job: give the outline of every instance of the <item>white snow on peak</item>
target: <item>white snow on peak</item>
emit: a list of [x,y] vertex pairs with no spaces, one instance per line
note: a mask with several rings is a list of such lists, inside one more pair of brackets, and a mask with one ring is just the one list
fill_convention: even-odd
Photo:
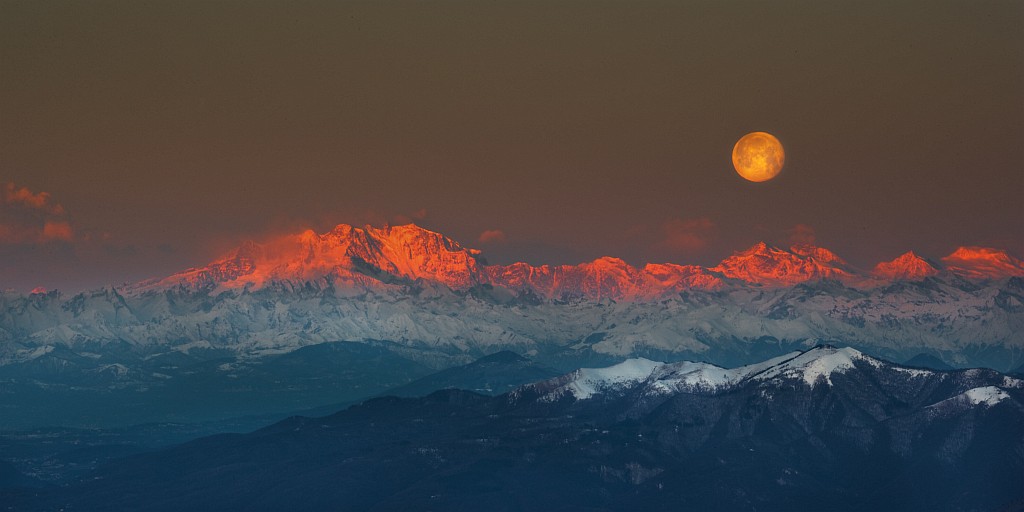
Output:
[[794,352],[755,364],[729,369],[702,362],[661,363],[641,358],[628,360],[608,368],[585,368],[575,371],[568,382],[546,394],[548,400],[554,400],[568,393],[580,400],[587,399],[603,391],[645,383],[645,393],[651,395],[664,395],[690,391],[713,391],[737,384],[747,379],[768,380],[780,378],[791,378],[803,380],[812,388],[821,380],[831,386],[831,376],[836,372],[843,372],[854,367],[854,361],[863,361],[877,367],[883,363],[851,348],[817,347],[805,352]]
[[16,350],[12,355],[14,356],[8,361],[0,360],[0,365],[13,362],[27,362],[43,356],[55,350],[55,347],[51,345],[44,345],[25,349]]
[[585,368],[577,370],[575,379],[568,384],[566,391],[570,392],[578,399],[587,399],[603,389],[636,383],[647,379],[655,369],[665,364],[643,358],[636,358],[627,360],[613,366],[605,368]]
[[1001,401],[1010,397],[1005,391],[995,386],[984,386],[986,387],[973,388],[960,395],[968,399],[972,405],[984,405],[987,407],[993,406]]
[[663,365],[655,369],[650,376],[650,393],[655,394],[669,394],[688,389],[712,390],[735,383],[742,377],[736,368],[731,370],[705,363],[683,362]]
[[[716,392],[747,381],[773,381],[781,379],[802,381],[812,388],[821,383],[833,386],[832,378],[835,374],[847,372],[859,364],[894,370],[914,378],[935,375],[933,371],[904,368],[889,364],[864,354],[856,349],[820,346],[804,352],[793,352],[755,364],[729,369],[707,363],[686,361],[673,363],[662,363],[642,358],[631,359],[607,368],[583,368],[561,378],[550,381],[555,387],[546,389],[541,401],[554,401],[569,394],[579,400],[585,400],[607,391],[637,387],[646,396],[668,395],[691,392]],[[1010,396],[999,387],[989,386],[972,389],[949,400],[968,401],[975,405],[982,404],[990,406]],[[1002,388],[1024,387],[1024,381],[1005,376],[1001,384]]]
[[800,355],[800,352],[794,352],[758,363],[731,369],[726,369],[707,363],[687,361],[663,365],[653,371],[650,377],[650,393],[655,394],[668,394],[688,390],[713,390],[733,385],[749,377]]
[[913,377],[929,376],[934,374],[935,372],[928,370],[913,368],[906,368],[897,366],[893,366],[892,369],[909,375]]
[[824,380],[828,385],[832,385],[831,376],[837,372],[841,373],[853,368],[855,361],[865,361],[874,366],[879,366],[880,362],[852,348],[819,347],[803,353],[793,358],[768,368],[756,375],[757,379],[764,380],[782,377],[802,379],[809,386],[814,387],[819,380]]

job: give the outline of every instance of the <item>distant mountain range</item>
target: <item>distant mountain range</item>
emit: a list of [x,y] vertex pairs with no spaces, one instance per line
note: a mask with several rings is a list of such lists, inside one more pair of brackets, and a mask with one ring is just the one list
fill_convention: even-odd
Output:
[[[892,364],[852,349],[821,346],[731,370],[701,362],[662,363],[633,358],[610,367],[581,369],[493,397],[449,388],[421,398],[380,397],[324,418],[294,417],[252,433],[212,436],[164,450],[117,460],[59,488],[0,490],[0,499],[16,510],[362,510],[674,510],[684,507],[700,510],[1018,510],[1024,503],[1024,381],[989,370],[931,371]],[[501,355],[493,364],[516,363]]]
[[[324,394],[328,388],[312,381],[293,409],[359,398],[506,349],[561,371],[585,365],[605,365],[636,356],[672,361],[691,359],[732,367],[825,343],[836,343],[900,362],[922,354],[951,367],[983,366],[1008,371],[1024,365],[1024,265],[1002,250],[964,247],[936,263],[910,253],[863,273],[827,249],[805,245],[784,249],[758,244],[711,267],[653,263],[638,269],[615,257],[563,266],[487,265],[479,252],[416,225],[357,228],[343,224],[327,233],[306,232],[262,243],[246,243],[218,261],[164,278],[67,296],[57,292],[0,295],[0,391],[9,390],[19,411],[42,410],[41,396],[62,395],[70,411],[90,402],[74,396],[99,397],[115,410],[124,393],[170,396],[208,384],[240,390],[226,405],[259,404],[257,389],[287,388],[281,378],[321,370],[314,358],[298,357],[305,365],[276,366],[287,354],[326,343],[352,342],[381,350],[392,363],[419,368],[400,379],[360,384],[353,374],[338,375],[349,389],[367,392]],[[139,420],[167,419],[156,412]],[[7,415],[19,421],[33,416]],[[267,412],[232,409],[236,413]]]
[[469,249],[442,235],[413,225],[358,228],[343,224],[324,234],[308,231],[259,244],[249,241],[225,257],[206,266],[126,287],[124,292],[132,296],[155,290],[219,291],[242,288],[253,289],[280,282],[306,282],[329,279],[335,287],[364,289],[397,282],[424,281],[443,285],[453,290],[464,290],[484,284],[516,291],[527,291],[547,299],[646,300],[693,289],[712,290],[739,283],[767,286],[790,286],[804,282],[830,279],[863,288],[882,286],[901,280],[918,280],[946,272],[971,279],[984,280],[1024,277],[1024,263],[999,249],[963,246],[937,264],[909,252],[889,262],[881,262],[869,273],[859,272],[830,250],[801,243],[787,250],[760,243],[727,258],[710,269],[694,265],[650,264],[638,269],[613,256],[575,265],[535,266],[520,262],[509,265],[486,265],[479,250]]

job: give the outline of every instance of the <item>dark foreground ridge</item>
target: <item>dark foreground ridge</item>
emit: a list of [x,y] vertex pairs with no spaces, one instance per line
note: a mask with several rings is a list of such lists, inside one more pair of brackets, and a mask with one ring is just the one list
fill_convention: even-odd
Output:
[[741,369],[727,370],[700,363],[661,364],[637,359],[606,369],[577,371],[494,397],[450,388],[421,398],[380,397],[324,418],[294,417],[250,434],[212,436],[162,451],[117,460],[67,487],[47,490],[7,490],[0,497],[13,510],[424,510],[1001,510],[1024,505],[1024,383],[990,370],[927,371],[911,369],[868,357],[853,350],[819,347]]

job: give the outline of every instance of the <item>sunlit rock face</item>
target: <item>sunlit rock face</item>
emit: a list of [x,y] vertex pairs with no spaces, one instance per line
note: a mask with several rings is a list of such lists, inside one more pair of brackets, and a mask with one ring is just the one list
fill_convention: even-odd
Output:
[[356,228],[342,223],[327,233],[318,234],[310,230],[294,235],[283,236],[261,244],[248,242],[229,255],[204,267],[192,269],[160,280],[145,282],[134,288],[138,291],[183,287],[194,290],[213,288],[230,289],[249,287],[259,288],[273,281],[314,281],[326,277],[365,286],[381,280],[381,274],[411,280],[422,279],[443,284],[455,290],[461,290],[486,282],[487,276],[477,258],[480,252],[464,248],[449,238],[414,225]]
[[973,279],[994,279],[1008,277],[1017,277],[1024,276],[1024,262],[1009,255],[1006,251],[997,249],[971,246],[973,247],[961,247],[948,256],[942,258],[942,262],[949,271]]
[[872,275],[883,279],[894,280],[918,280],[938,274],[939,270],[925,259],[910,251],[902,255],[891,261],[878,263],[872,271]]
[[812,280],[833,279],[844,281],[851,281],[854,275],[848,270],[846,262],[827,249],[806,245],[795,246],[789,251],[770,246],[762,242],[744,251],[738,252],[722,261],[719,265],[710,269],[727,277],[757,284],[781,286],[788,286]]

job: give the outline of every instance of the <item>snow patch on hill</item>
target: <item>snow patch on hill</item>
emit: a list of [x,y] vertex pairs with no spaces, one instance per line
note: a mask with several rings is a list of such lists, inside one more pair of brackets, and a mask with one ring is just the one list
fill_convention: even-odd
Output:
[[831,387],[832,383],[831,376],[835,373],[841,373],[854,368],[854,361],[864,361],[876,367],[881,363],[850,347],[838,349],[829,347],[822,347],[804,353],[790,360],[766,370],[756,377],[763,380],[783,377],[800,379],[811,387],[822,381]]
[[995,405],[1001,401],[1010,397],[1006,392],[999,388],[994,386],[984,386],[986,387],[973,388],[960,395],[968,399],[972,405],[984,405],[988,407]]
[[[627,360],[614,366],[603,368],[586,368],[577,370],[575,379],[567,385],[565,391],[570,393],[578,399],[586,399],[601,391],[618,386],[633,384],[644,380],[651,375],[652,371],[664,364],[642,358]],[[562,392],[556,395],[561,396]]]

